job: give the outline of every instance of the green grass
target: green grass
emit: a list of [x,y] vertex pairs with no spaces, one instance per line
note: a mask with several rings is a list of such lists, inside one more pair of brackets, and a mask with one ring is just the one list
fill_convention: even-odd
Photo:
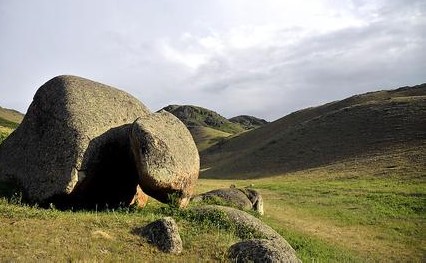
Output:
[[[24,262],[40,260],[45,261],[117,261],[126,262],[130,261],[149,262],[176,262],[225,261],[227,248],[238,240],[228,223],[221,214],[199,214],[193,213],[189,210],[180,211],[152,202],[143,210],[132,211],[125,209],[115,211],[65,212],[52,209],[42,209],[8,202],[4,199],[0,199],[0,225],[2,230],[0,234],[0,261],[20,261]],[[134,230],[164,216],[173,216],[178,223],[184,247],[183,253],[179,255],[170,255],[163,253],[140,237],[133,234]]]
[[245,180],[222,180],[204,179],[200,181],[199,191],[228,186],[232,184],[242,187],[252,185],[262,193],[265,204],[265,215],[262,219],[273,227],[286,238],[295,249],[302,260],[308,262],[367,262],[371,261],[388,262],[422,262],[426,255],[426,166],[417,160],[393,159],[393,165],[389,165],[388,158],[376,158],[338,164],[261,179]]
[[16,129],[19,125],[19,123],[17,123],[1,118],[0,119],[0,126],[1,126],[12,129]]
[[0,126],[0,144],[11,134],[14,129],[12,128]]

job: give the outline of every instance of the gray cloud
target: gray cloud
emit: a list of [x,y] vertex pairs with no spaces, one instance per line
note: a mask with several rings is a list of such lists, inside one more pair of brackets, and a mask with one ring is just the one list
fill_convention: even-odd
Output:
[[194,0],[176,1],[44,1],[0,1],[0,59],[0,105],[25,111],[38,87],[55,75],[64,74],[80,75],[124,89],[139,98],[154,111],[168,104],[193,104],[213,109],[229,117],[240,114],[250,114],[271,120],[305,107],[312,106],[371,90],[418,84],[425,81],[424,67],[426,56],[423,50],[426,45],[426,4],[422,1],[335,1],[309,1],[303,5],[276,0],[258,1],[198,1]]

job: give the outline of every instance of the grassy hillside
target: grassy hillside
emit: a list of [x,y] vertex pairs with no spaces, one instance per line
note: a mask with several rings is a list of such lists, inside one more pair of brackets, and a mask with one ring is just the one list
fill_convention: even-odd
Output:
[[212,128],[226,133],[235,134],[244,131],[244,129],[241,125],[231,122],[224,117],[213,111],[200,107],[188,105],[169,105],[163,109],[173,114],[177,117],[188,127],[199,126]]
[[[24,116],[23,114],[15,110],[8,109],[0,107],[0,120],[7,121],[14,123],[21,123],[22,120]],[[0,124],[1,126],[1,122]]]
[[337,162],[371,156],[390,155],[393,151],[426,143],[426,84],[414,87],[406,87],[395,90],[374,92],[351,97],[347,99],[323,105],[318,107],[305,109],[291,114],[260,128],[245,133],[226,141],[219,146],[214,146],[202,152],[202,166],[205,170],[202,175],[206,177],[229,178],[242,178],[262,176],[307,169]]
[[7,109],[0,107],[0,143],[15,129],[17,128],[19,124],[22,120],[24,115],[14,110]]
[[209,127],[199,126],[191,126],[193,127],[188,127],[188,128],[192,135],[199,151],[202,151],[208,148],[217,143],[221,142],[226,138],[232,136],[232,134],[218,130]]
[[188,105],[170,105],[162,109],[171,113],[177,117],[186,125],[194,139],[198,149],[200,152],[223,140],[223,139],[242,132],[246,130],[243,126],[238,123],[234,123],[228,120],[224,117],[213,111],[200,107]]

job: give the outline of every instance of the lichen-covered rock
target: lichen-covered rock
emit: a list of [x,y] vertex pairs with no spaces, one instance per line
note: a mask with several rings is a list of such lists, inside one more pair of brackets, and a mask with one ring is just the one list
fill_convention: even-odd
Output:
[[[125,92],[90,80],[73,76],[58,76],[47,82],[37,91],[24,119],[21,124],[0,146],[0,181],[14,180],[21,186],[26,198],[31,201],[42,202],[58,196],[63,200],[77,188],[82,182],[86,182],[85,190],[94,191],[84,198],[95,198],[94,203],[113,193],[116,198],[115,202],[131,202],[138,182],[136,169],[133,164],[128,140],[129,124],[139,117],[150,114],[149,110],[138,100]],[[97,184],[89,183],[94,180]]]
[[173,203],[180,207],[185,207],[188,203],[193,193],[194,187],[199,175],[199,157],[197,148],[191,135],[185,125],[177,118],[173,115],[165,111],[161,112],[139,118],[132,124],[131,139],[131,145],[139,175],[139,184],[144,192],[150,196],[162,202],[169,203]]
[[204,202],[212,204],[228,205],[236,207],[239,209],[248,210],[252,209],[253,206],[252,203],[244,192],[241,191],[237,188],[220,188],[222,189],[217,189],[204,193],[198,195],[192,198],[192,202]]
[[210,203],[211,204],[228,205],[244,210],[253,210],[257,212],[262,215],[264,214],[263,205],[263,201],[262,197],[259,192],[253,189],[249,188],[238,188],[234,187],[217,189],[204,193],[198,195],[193,197],[191,201],[195,203],[200,202]]
[[178,227],[174,219],[170,217],[165,217],[161,219],[156,221],[155,221],[136,231],[140,235],[146,238],[150,242],[156,245],[161,251],[169,253],[177,254],[181,253],[183,248],[182,243],[181,236],[180,238]]
[[240,191],[243,191],[248,198],[252,204],[252,209],[260,214],[260,215],[264,215],[264,210],[263,199],[260,193],[254,189],[252,188],[247,187],[245,188],[239,188]]
[[301,262],[295,255],[293,251],[289,251],[284,247],[277,243],[271,240],[263,239],[253,239],[239,242],[231,246],[228,250],[228,257],[232,262],[241,263],[251,262],[258,263],[297,263]]

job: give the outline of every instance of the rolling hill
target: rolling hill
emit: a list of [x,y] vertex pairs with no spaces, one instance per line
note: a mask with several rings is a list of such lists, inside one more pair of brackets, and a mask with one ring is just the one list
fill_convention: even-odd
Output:
[[22,120],[24,116],[23,114],[17,111],[0,107],[0,143],[17,127]]
[[211,110],[197,106],[187,105],[170,105],[162,109],[171,113],[181,120],[189,129],[200,152],[224,140],[224,139],[246,131],[252,129],[259,127],[267,123],[266,121],[255,117],[245,115],[232,118],[229,120],[217,113]]
[[[390,156],[397,151],[399,157],[419,159],[426,157],[426,83],[412,87],[405,87],[394,90],[373,92],[355,96],[339,101],[330,103],[317,107],[309,108],[295,112],[260,128],[241,134],[201,152],[203,177],[224,178],[248,178],[261,177],[281,174],[287,172],[307,169],[347,160],[360,159],[367,157],[385,155]],[[394,164],[390,163],[389,168]]]

